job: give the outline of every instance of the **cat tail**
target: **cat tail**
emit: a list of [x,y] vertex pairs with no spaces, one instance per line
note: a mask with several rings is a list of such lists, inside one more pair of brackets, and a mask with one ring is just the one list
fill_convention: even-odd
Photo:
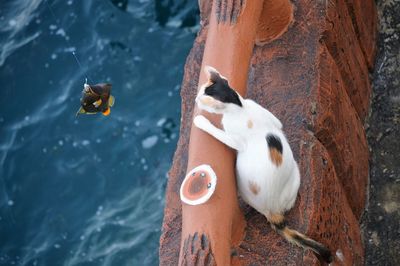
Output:
[[286,224],[285,219],[280,219],[278,223],[276,219],[268,219],[271,224],[271,226],[274,230],[285,238],[289,242],[305,249],[310,249],[313,251],[328,264],[332,262],[333,258],[330,250],[322,244],[302,234],[295,230],[289,228]]

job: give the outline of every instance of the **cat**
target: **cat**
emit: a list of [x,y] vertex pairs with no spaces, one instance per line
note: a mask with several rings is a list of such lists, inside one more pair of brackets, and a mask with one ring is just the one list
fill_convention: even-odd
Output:
[[244,201],[266,217],[271,224],[272,228],[290,242],[304,248],[312,250],[328,263],[333,260],[330,250],[323,245],[292,229],[287,226],[284,217],[284,213],[293,207],[297,196],[300,184],[300,175],[298,165],[294,158],[288,142],[282,130],[282,123],[270,112],[252,100],[243,98],[233,89],[229,85],[228,80],[212,67],[206,65],[205,72],[208,78],[208,82],[201,86],[196,99],[196,103],[199,108],[208,112],[222,115],[223,130],[216,127],[205,117],[201,115],[196,116],[193,121],[194,125],[228,146],[237,151],[236,169],[238,190]]

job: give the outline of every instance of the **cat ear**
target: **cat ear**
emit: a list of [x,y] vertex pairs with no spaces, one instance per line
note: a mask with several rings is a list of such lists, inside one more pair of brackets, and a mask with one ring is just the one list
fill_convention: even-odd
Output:
[[205,66],[205,72],[208,79],[210,81],[214,83],[215,83],[223,78],[222,77],[218,71],[214,68],[210,66]]

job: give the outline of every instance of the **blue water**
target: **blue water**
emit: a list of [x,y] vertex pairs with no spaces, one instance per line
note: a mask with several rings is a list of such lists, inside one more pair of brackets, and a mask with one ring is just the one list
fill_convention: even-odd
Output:
[[[158,245],[162,220],[167,174],[177,142],[180,119],[180,99],[179,92],[184,63],[198,28],[197,1],[179,0],[152,1],[148,0],[49,0],[48,5],[45,0],[0,0],[0,242],[0,265],[158,265]],[[112,93],[117,99],[110,116],[86,115],[75,118],[86,74],[90,83],[109,82],[113,84]],[[73,50],[80,62],[81,68],[72,55]]]

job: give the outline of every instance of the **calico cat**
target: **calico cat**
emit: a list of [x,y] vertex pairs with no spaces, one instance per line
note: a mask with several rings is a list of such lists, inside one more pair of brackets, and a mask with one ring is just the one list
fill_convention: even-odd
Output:
[[284,213],[293,207],[297,196],[300,183],[300,176],[299,169],[287,140],[282,131],[282,124],[273,114],[255,102],[249,99],[244,99],[233,89],[228,85],[228,80],[212,67],[206,66],[205,71],[209,81],[200,87],[196,100],[198,107],[211,113],[222,114],[222,120],[223,130],[216,127],[206,118],[200,115],[195,117],[193,121],[196,127],[206,132],[221,142],[237,151],[237,158],[236,165],[238,189],[244,201],[266,217],[271,224],[272,228],[293,244],[312,250],[316,253],[325,261],[329,263],[333,260],[330,250],[321,244],[292,229],[287,226],[284,217]]

